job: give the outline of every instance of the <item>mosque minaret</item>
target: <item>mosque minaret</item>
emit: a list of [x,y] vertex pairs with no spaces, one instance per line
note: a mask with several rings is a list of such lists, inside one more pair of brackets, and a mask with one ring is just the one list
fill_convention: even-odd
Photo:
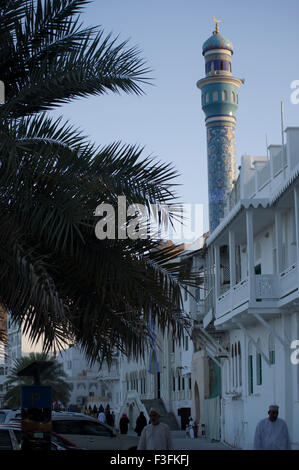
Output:
[[236,120],[235,116],[238,106],[238,90],[244,81],[232,76],[231,60],[233,52],[233,47],[231,42],[219,33],[219,21],[214,19],[216,27],[212,35],[204,42],[202,53],[205,59],[205,77],[197,82],[197,87],[201,89],[202,95],[202,108],[206,116],[207,140],[208,175],[209,209],[209,228],[211,234],[219,224],[224,215],[227,195],[232,189],[236,171],[236,159],[235,132]]

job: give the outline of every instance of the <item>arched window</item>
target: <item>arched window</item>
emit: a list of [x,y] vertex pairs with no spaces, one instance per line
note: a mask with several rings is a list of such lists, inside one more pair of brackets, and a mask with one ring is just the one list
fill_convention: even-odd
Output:
[[213,101],[217,101],[218,99],[218,91],[214,91],[213,94]]
[[230,372],[229,361],[227,360],[225,361],[226,373],[226,380],[225,387],[226,393],[228,393],[230,389]]
[[222,90],[222,101],[226,101],[227,99],[227,94],[226,90]]
[[[256,381],[257,385],[262,385],[262,358],[261,354],[257,351],[256,356]],[[260,341],[259,339],[257,343],[260,348]]]
[[275,363],[275,344],[273,336],[270,333],[269,338],[269,360],[271,365],[274,365]]
[[235,101],[235,94],[232,90],[231,94],[231,98],[234,103]]
[[235,383],[235,375],[234,371],[235,373],[234,366],[234,347],[232,344],[231,349],[231,379],[232,387],[234,387]]
[[242,384],[242,365],[241,348],[240,341],[238,341],[238,359],[239,363],[238,367],[239,371],[239,385],[241,388]]
[[209,95],[207,92],[205,95],[205,102],[208,103],[209,103]]
[[224,70],[224,65],[223,61],[220,61],[220,70]]
[[249,342],[248,349],[248,390],[250,395],[254,394],[253,393],[253,361],[252,344],[253,343]]
[[235,387],[239,386],[238,385],[238,362],[237,347],[237,343],[235,343],[234,346],[234,361],[235,377]]

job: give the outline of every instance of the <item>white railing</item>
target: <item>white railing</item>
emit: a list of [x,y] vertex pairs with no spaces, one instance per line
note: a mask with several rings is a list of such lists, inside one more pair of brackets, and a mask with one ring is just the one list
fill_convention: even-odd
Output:
[[281,298],[287,295],[293,291],[298,287],[297,274],[297,269],[296,264],[293,264],[285,270],[281,273],[280,272],[278,280],[279,284],[280,298]]
[[234,308],[235,308],[243,304],[247,301],[249,300],[249,289],[248,278],[245,278],[247,279],[241,281],[232,288],[232,304]]
[[277,275],[270,274],[268,275],[255,275],[255,299],[261,300],[278,299],[279,296]]
[[250,298],[249,283],[248,277],[246,278],[218,297],[216,308],[216,317],[218,318],[243,305],[250,301],[251,303],[261,302],[260,307],[263,308],[263,300],[265,304],[264,306],[269,306],[269,301],[277,301],[282,295],[286,295],[293,290],[294,290],[297,285],[297,273],[296,266],[292,265],[290,268],[279,275],[274,274],[254,275],[254,291],[253,298]]
[[229,289],[223,294],[218,297],[217,301],[217,305],[216,312],[217,312],[216,316],[219,314],[223,315],[231,310],[231,290]]

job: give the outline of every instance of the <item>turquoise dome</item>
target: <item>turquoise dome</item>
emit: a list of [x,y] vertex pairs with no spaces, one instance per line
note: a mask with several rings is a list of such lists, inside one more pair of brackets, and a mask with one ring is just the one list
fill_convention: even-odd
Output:
[[230,40],[229,40],[218,33],[215,33],[206,40],[203,45],[203,52],[201,53],[205,54],[206,51],[212,49],[225,49],[230,50],[233,54],[233,46]]

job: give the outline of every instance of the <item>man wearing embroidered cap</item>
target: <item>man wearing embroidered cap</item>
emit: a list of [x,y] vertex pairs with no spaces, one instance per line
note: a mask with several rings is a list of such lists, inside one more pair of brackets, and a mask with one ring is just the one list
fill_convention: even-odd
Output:
[[155,408],[151,408],[149,413],[150,419],[150,424],[145,427],[142,432],[139,442],[138,446],[138,450],[172,450],[173,448],[171,433],[169,427],[164,423],[160,423],[160,411]]
[[279,407],[276,405],[270,405],[268,412],[269,417],[260,421],[256,428],[254,439],[254,450],[287,450],[291,449],[291,448],[288,430],[286,422],[282,419],[278,418],[278,413]]

